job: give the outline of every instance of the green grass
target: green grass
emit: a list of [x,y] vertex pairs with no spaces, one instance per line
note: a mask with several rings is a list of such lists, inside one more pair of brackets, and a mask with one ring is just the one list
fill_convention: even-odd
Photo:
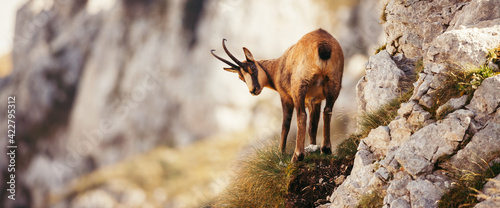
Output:
[[494,76],[498,73],[493,70],[492,68],[485,65],[480,65],[482,66],[465,69],[458,67],[454,69],[451,69],[444,73],[442,79],[443,80],[440,86],[436,91],[434,95],[435,102],[431,108],[426,110],[431,113],[432,117],[439,120],[445,117],[442,115],[436,115],[436,111],[440,106],[444,104],[452,98],[456,98],[460,97],[464,95],[468,95],[467,103],[469,103],[472,98],[474,92],[481,84],[486,78]]
[[495,163],[491,166],[489,166],[481,173],[477,173],[465,170],[455,170],[451,172],[452,178],[455,180],[454,185],[448,192],[444,194],[438,204],[438,207],[446,208],[453,207],[461,207],[465,208],[470,207],[474,207],[478,203],[477,196],[479,192],[483,187],[488,180],[494,177],[500,173],[500,163]]
[[385,44],[381,46],[375,50],[375,54],[377,54],[381,51],[386,49],[387,44]]
[[375,190],[371,192],[366,194],[361,197],[357,207],[360,208],[379,208],[383,206],[384,205],[383,203],[384,195],[383,197],[381,193],[384,192],[381,190]]
[[386,14],[387,7],[389,2],[385,3],[382,9],[382,12],[380,17],[381,23],[383,23],[387,22],[387,12]]

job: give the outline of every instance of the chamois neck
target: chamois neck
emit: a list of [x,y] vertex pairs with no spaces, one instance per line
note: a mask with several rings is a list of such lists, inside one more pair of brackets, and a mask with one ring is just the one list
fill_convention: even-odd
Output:
[[274,59],[270,60],[262,60],[258,61],[259,64],[266,74],[267,78],[267,82],[265,87],[267,87],[271,89],[276,90],[275,82],[275,78],[278,70],[279,63],[279,59]]

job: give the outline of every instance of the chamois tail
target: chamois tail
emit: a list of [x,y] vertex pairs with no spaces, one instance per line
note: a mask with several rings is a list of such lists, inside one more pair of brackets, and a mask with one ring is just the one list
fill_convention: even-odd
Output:
[[326,60],[330,59],[332,51],[331,47],[328,43],[323,41],[318,44],[318,54],[321,59],[326,61]]

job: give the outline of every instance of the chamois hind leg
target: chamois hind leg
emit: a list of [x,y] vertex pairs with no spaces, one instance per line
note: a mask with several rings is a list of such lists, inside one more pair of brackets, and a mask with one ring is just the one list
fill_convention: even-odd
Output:
[[282,153],[285,153],[286,149],[286,145],[287,137],[289,132],[291,121],[292,119],[294,106],[293,101],[289,100],[291,99],[281,98],[283,114],[282,129],[281,135],[280,148]]
[[333,87],[328,87],[324,87],[330,90],[325,89],[327,93],[326,98],[326,103],[323,114],[324,123],[323,134],[324,134],[323,138],[323,142],[321,150],[323,154],[331,154],[332,152],[330,136],[330,125],[332,114],[332,110],[335,102],[339,94],[339,90],[333,90],[338,88]]
[[309,113],[310,118],[309,125],[309,132],[310,144],[312,145],[316,145],[316,139],[318,126],[320,115],[321,107],[321,103],[311,103],[310,110],[309,108],[310,115]]
[[297,114],[297,124],[298,130],[297,134],[296,145],[293,157],[292,158],[292,162],[296,162],[301,161],[304,159],[304,146],[306,133],[307,115],[305,109],[305,96],[308,88],[307,85],[301,84],[296,93],[292,93],[295,95],[293,99],[294,99],[294,103]]

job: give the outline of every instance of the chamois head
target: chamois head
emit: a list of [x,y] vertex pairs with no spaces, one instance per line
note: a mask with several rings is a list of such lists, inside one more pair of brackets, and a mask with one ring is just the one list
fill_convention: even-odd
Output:
[[235,64],[216,55],[214,53],[215,50],[211,50],[212,55],[221,61],[227,64],[232,67],[227,68],[223,68],[224,70],[235,73],[238,73],[240,79],[246,83],[250,93],[253,95],[259,95],[261,92],[264,86],[261,85],[266,78],[265,73],[257,61],[255,61],[251,52],[247,48],[243,47],[244,52],[246,57],[246,61],[240,61],[231,54],[226,47],[225,44],[226,39],[223,39],[222,44],[224,49],[227,54],[236,64]]

